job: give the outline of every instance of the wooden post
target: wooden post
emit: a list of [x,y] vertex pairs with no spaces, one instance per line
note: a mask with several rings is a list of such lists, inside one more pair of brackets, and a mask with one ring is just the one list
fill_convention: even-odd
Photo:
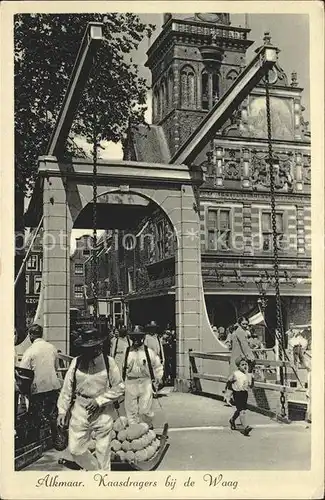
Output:
[[[189,349],[189,355],[190,367],[192,371],[193,374],[198,374],[197,366],[196,365],[195,358],[193,354],[191,354],[192,350],[193,349]],[[192,378],[191,383],[193,380],[193,386],[195,390],[195,392],[202,392],[202,388],[201,384],[200,379],[195,377],[190,377]]]

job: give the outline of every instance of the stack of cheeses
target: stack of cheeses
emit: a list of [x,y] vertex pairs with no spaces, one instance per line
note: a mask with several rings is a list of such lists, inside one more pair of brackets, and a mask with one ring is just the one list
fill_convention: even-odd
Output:
[[150,460],[155,454],[159,448],[160,442],[155,433],[154,430],[149,429],[149,426],[145,423],[134,424],[128,425],[127,418],[122,416],[115,421],[113,426],[111,446],[112,454],[111,461],[131,462],[135,463]]

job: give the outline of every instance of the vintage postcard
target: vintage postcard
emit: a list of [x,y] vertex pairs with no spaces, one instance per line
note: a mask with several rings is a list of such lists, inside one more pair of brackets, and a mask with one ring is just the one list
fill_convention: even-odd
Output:
[[1,279],[3,331],[1,355],[1,495],[2,499],[183,498],[252,498],[319,499],[324,495],[324,205],[324,6],[319,2],[250,1],[53,2],[3,2],[1,8],[1,152]]

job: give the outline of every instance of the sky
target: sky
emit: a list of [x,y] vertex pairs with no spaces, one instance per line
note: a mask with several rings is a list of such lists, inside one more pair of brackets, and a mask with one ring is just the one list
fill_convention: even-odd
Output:
[[[307,14],[285,14],[248,14],[248,26],[251,30],[247,38],[255,42],[247,51],[247,63],[253,58],[255,49],[262,45],[264,33],[269,32],[271,36],[271,42],[280,49],[278,62],[287,75],[290,83],[290,76],[293,71],[297,72],[298,85],[304,89],[302,103],[305,108],[304,117],[309,122],[310,108],[309,98],[310,90],[309,66],[310,62],[309,53],[309,19]],[[146,52],[160,32],[163,21],[163,14],[139,14],[142,22],[156,24],[156,29],[150,41],[146,38],[140,44],[137,50],[131,54],[134,63],[139,64],[139,75],[147,79],[148,83],[152,83],[149,69],[144,66],[146,59]],[[101,154],[103,159],[122,159],[122,149],[120,144],[104,143],[105,150]],[[232,26],[245,26],[245,16],[241,14],[231,14],[231,22]],[[90,232],[83,230],[73,230],[71,240],[71,253],[75,248],[75,238]],[[151,93],[149,92],[147,98],[147,104],[146,121],[151,124]],[[79,142],[84,145],[83,141]]]

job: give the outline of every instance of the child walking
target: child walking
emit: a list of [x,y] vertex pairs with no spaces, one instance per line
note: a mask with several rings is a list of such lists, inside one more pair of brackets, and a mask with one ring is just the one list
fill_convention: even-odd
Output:
[[253,374],[248,373],[248,364],[245,358],[240,357],[235,360],[235,364],[239,368],[232,373],[227,382],[227,388],[232,389],[233,393],[233,398],[236,410],[229,421],[232,430],[236,429],[235,422],[238,416],[243,427],[243,433],[247,437],[252,429],[246,422],[246,414],[248,394],[248,387],[252,387],[254,382]]

